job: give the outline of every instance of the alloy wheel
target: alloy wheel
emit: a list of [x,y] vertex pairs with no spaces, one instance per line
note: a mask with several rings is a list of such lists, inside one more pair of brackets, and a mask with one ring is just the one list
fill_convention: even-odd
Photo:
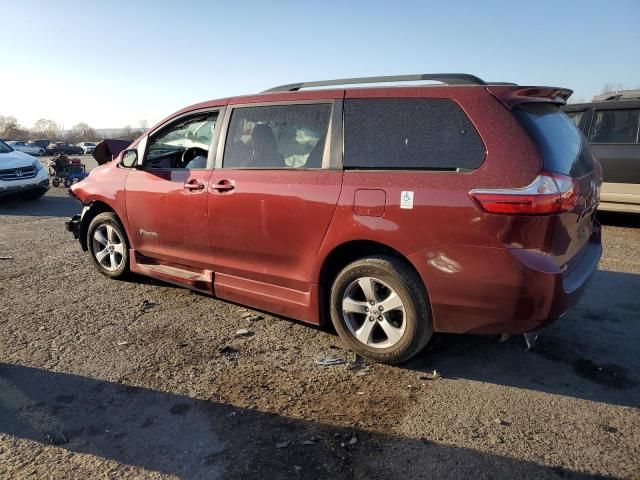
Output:
[[377,348],[386,348],[391,347],[400,341],[406,329],[406,314],[404,305],[399,295],[390,285],[379,279],[372,277],[360,277],[349,284],[344,292],[342,300],[342,313],[345,324],[352,335],[360,342],[370,347]]
[[92,240],[92,250],[95,257],[101,267],[108,271],[112,272],[117,270],[121,267],[124,257],[124,250],[126,247],[125,243],[116,228],[106,223],[102,223],[95,229]]

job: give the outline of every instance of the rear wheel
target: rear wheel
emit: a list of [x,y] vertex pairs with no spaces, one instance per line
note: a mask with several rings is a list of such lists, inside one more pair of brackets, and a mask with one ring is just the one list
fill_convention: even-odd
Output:
[[129,271],[129,248],[127,238],[123,227],[115,214],[110,212],[106,212],[98,215],[92,220],[89,226],[87,234],[87,243],[91,257],[96,267],[102,274],[111,278],[123,278]]
[[357,353],[376,361],[392,364],[400,363],[409,359],[423,348],[432,336],[433,330],[426,293],[417,274],[401,260],[386,256],[369,256],[353,262],[345,267],[337,276],[332,286],[330,301],[332,321],[339,335],[348,346]]

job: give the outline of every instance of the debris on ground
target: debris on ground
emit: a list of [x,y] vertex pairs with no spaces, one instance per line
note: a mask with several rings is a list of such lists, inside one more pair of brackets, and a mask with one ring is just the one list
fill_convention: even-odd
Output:
[[306,440],[302,442],[302,445],[308,446],[317,444],[312,440]]
[[158,303],[145,299],[142,303],[140,307],[140,311],[143,313],[147,312],[153,308],[159,305]]
[[0,260],[11,260],[14,258],[11,256],[0,256]]
[[239,350],[233,347],[227,345],[220,348],[219,351],[222,355],[229,357],[235,357],[239,354]]
[[121,341],[117,341],[116,344],[118,346],[124,346],[129,344],[129,342],[128,341],[120,340]]
[[534,346],[538,338],[538,334],[534,332],[529,332],[523,334],[526,346],[525,351],[527,351],[531,350]]
[[277,449],[281,449],[286,448],[290,445],[290,441],[286,441],[278,443],[277,442],[276,447]]
[[348,441],[349,445],[355,445],[358,441],[357,437],[355,435]]
[[433,380],[440,379],[441,377],[440,373],[436,370],[434,370],[429,374],[423,375],[418,378],[421,380]]
[[254,333],[244,328],[242,329],[238,329],[235,334],[236,337],[246,337],[254,335],[252,334]]
[[507,426],[511,425],[511,423],[505,420],[499,418],[495,418],[494,420],[494,424],[495,423],[502,426]]
[[69,439],[68,438],[64,433],[60,432],[45,432],[45,435],[50,444],[55,445],[62,445],[68,443]]
[[322,366],[333,366],[345,364],[347,363],[347,361],[343,359],[339,358],[322,358],[315,361],[316,364]]

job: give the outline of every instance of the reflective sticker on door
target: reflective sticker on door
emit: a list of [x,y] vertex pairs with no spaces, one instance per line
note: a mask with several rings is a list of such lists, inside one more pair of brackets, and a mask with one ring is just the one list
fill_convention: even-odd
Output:
[[413,205],[414,193],[413,191],[402,191],[401,193],[400,208],[405,209],[413,209]]

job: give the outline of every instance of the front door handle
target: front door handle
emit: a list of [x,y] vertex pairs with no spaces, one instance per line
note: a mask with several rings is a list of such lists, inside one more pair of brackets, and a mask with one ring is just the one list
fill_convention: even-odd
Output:
[[205,185],[197,180],[192,180],[184,184],[184,188],[191,191],[196,190],[203,190],[205,187]]
[[233,180],[229,180],[225,179],[220,181],[212,186],[211,188],[220,192],[224,192],[229,191],[235,189],[235,183]]

